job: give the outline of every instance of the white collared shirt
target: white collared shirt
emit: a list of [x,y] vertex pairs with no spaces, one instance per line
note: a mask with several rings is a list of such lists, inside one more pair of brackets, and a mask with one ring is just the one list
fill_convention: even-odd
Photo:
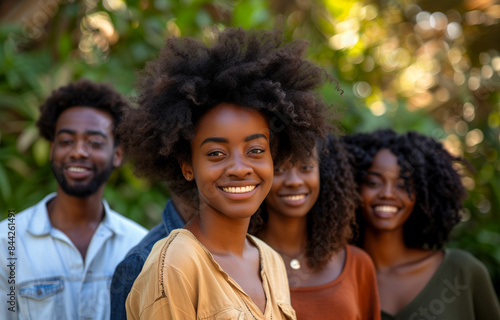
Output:
[[[110,209],[107,202],[103,200],[105,215],[91,239],[84,262],[79,251],[65,233],[52,226],[49,219],[46,204],[57,194],[53,193],[47,196],[37,204],[15,215],[15,219],[0,221],[0,318],[5,320],[16,319],[66,319],[110,319],[110,302],[109,291],[112,275],[117,264],[125,257],[126,253],[144,237],[148,230]],[[15,296],[15,313],[12,308],[11,296]],[[12,238],[12,229],[15,225],[15,237]],[[15,279],[14,292],[10,289]],[[12,239],[15,244],[12,248]]]

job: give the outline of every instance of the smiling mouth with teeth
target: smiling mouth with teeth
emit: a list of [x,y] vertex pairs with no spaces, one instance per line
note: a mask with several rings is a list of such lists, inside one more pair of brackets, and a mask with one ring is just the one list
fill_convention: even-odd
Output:
[[280,197],[286,200],[294,201],[298,201],[303,199],[307,196],[304,194],[301,194],[297,195],[285,195]]
[[69,167],[67,170],[71,172],[84,172],[88,171],[88,169],[80,167]]
[[254,190],[256,186],[254,185],[250,185],[252,186],[236,187],[222,187],[222,190],[228,193],[246,193],[251,191]]
[[398,208],[394,206],[377,206],[373,209],[375,209],[375,211],[386,213],[396,213],[398,210]]

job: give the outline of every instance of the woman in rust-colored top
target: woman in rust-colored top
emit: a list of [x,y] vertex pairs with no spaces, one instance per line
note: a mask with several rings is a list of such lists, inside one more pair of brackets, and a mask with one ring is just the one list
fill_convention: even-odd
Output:
[[275,168],[273,185],[259,213],[252,218],[250,232],[255,234],[281,254],[286,266],[291,292],[291,300],[298,319],[380,319],[380,311],[374,267],[370,258],[363,250],[347,244],[351,237],[355,217],[354,212],[358,196],[346,153],[335,136],[330,135],[327,144],[328,154],[322,152],[322,146],[318,144],[316,155],[305,162],[295,162],[287,161],[284,165]]

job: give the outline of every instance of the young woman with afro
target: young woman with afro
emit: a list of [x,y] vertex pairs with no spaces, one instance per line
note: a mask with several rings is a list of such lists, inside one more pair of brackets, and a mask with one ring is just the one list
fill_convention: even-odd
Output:
[[167,237],[155,244],[127,299],[126,307],[128,319],[296,319],[291,305],[285,267],[280,256],[262,241],[247,234],[250,218],[260,206],[272,185],[274,162],[279,166],[284,159],[303,161],[312,156],[317,138],[325,138],[330,129],[326,121],[328,107],[315,91],[330,80],[324,70],[303,58],[307,45],[303,40],[286,43],[280,30],[269,31],[226,28],[222,31],[213,30],[213,36],[205,42],[190,38],[168,38],[157,59],[148,63],[141,75],[140,84],[139,108],[129,110],[120,129],[125,150],[133,162],[138,173],[167,181],[171,190],[178,194],[192,195],[192,201],[198,204],[199,212],[184,228],[175,230]]
[[296,162],[286,161],[283,165],[275,167],[273,185],[259,213],[252,217],[250,231],[280,253],[285,263],[291,291],[291,300],[298,319],[360,319],[369,320],[380,319],[380,308],[374,267],[370,258],[363,250],[348,244],[353,234],[352,227],[355,222],[355,209],[359,198],[346,150],[334,135],[328,135],[327,152],[322,152],[319,144],[315,154],[304,162]]
[[415,132],[400,134],[388,129],[367,133],[363,133],[345,136],[343,141],[354,158],[355,174],[361,197],[361,204],[358,209],[359,245],[368,252],[375,264],[383,319],[500,319],[500,308],[487,270],[481,262],[465,251],[443,248],[453,227],[460,221],[462,206],[466,193],[455,165],[459,163],[469,165],[463,159],[452,155],[444,149],[442,144],[434,139]]

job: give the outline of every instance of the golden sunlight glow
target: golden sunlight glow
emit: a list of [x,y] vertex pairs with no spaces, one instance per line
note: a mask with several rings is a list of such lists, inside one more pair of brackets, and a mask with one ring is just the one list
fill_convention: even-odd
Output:
[[475,119],[475,108],[473,104],[469,102],[466,102],[463,107],[463,117],[465,121],[470,122]]
[[103,0],[103,5],[107,10],[112,11],[119,13],[121,13],[125,12],[127,8],[126,3],[122,0]]
[[369,105],[369,108],[373,115],[378,116],[380,116],[386,113],[387,109],[385,104],[381,101],[377,101]]
[[469,131],[466,136],[465,138],[465,142],[467,146],[472,147],[482,142],[484,138],[483,132],[479,129],[474,129],[470,131]]

